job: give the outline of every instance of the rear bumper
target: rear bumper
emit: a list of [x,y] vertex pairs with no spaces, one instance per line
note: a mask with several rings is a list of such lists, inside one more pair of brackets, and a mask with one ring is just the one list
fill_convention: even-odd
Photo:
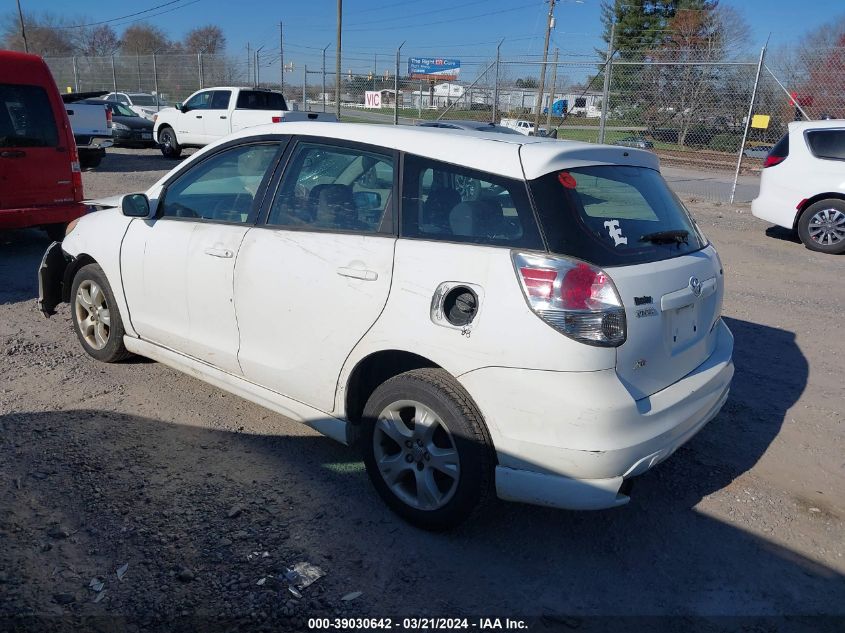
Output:
[[80,137],[78,135],[75,139],[77,144],[77,148],[87,150],[104,149],[113,146],[113,137],[90,137],[84,136]]
[[569,509],[600,509],[625,504],[629,498],[619,491],[625,480],[641,474],[667,458],[717,414],[727,399],[734,370],[732,361],[733,337],[725,324],[719,321],[717,346],[709,359],[680,381],[646,398],[634,400],[613,370],[590,372],[557,372],[496,368],[478,369],[459,378],[480,407],[492,434],[499,463],[496,472],[497,494],[503,499]]
[[15,229],[69,222],[87,213],[87,207],[79,202],[65,205],[47,206],[0,210],[0,229]]
[[764,171],[761,177],[760,194],[751,203],[752,215],[762,220],[790,229],[794,228],[798,212],[797,205],[803,198],[808,197],[786,188],[774,180],[767,172],[778,167],[774,167]]

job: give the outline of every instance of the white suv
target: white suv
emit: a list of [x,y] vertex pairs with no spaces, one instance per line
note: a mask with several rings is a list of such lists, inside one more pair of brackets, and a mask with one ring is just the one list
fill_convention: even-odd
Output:
[[250,128],[199,151],[144,193],[122,196],[120,207],[89,214],[46,252],[39,274],[41,309],[49,316],[61,301],[69,302],[77,336],[87,354],[108,363],[136,354],[160,361],[304,423],[345,444],[360,444],[371,480],[389,506],[414,524],[434,529],[455,525],[494,490],[500,498],[563,508],[598,509],[627,503],[631,479],[667,458],[721,410],[733,376],[733,337],[720,317],[724,284],[719,257],[661,177],[653,153],[624,148],[493,134],[420,128],[294,122]]
[[802,242],[808,249],[834,254],[845,253],[845,120],[789,122],[788,132],[774,147],[766,158],[761,176],[760,194],[752,203],[752,212],[754,216],[780,226],[797,231]]

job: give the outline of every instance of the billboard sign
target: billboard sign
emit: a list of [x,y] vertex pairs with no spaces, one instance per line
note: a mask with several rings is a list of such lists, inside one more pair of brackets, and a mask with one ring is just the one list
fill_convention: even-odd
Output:
[[433,57],[419,58],[410,57],[408,61],[408,76],[412,79],[435,80],[452,81],[458,78],[460,71],[460,60],[456,59],[438,58]]
[[381,91],[365,91],[365,102],[364,104],[366,108],[381,108]]

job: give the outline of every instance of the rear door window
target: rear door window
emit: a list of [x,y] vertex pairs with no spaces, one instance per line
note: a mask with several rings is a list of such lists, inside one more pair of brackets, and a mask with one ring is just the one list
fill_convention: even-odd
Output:
[[241,90],[238,96],[236,107],[240,109],[263,110],[288,110],[284,98],[280,93],[265,91],[245,90]]
[[267,224],[294,229],[368,233],[389,232],[392,218],[394,178],[394,160],[392,155],[361,148],[309,142],[300,142],[293,151],[268,217]]
[[686,209],[668,187],[658,172],[647,168],[628,166],[593,166],[553,172],[531,182],[530,186],[541,222],[551,251],[581,259],[600,266],[627,265],[661,260],[683,255],[703,248],[706,243]]
[[812,130],[806,132],[807,143],[813,155],[818,158],[832,160],[845,160],[845,129],[831,129],[829,130]]
[[402,236],[434,240],[541,249],[542,243],[530,204],[524,182],[416,156],[406,155],[404,163],[402,214]]
[[59,143],[58,131],[53,111],[47,93],[42,87],[33,85],[0,84],[0,147],[56,147]]

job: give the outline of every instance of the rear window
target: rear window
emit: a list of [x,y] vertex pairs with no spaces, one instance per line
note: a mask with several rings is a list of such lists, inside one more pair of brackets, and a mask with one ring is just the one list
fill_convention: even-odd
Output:
[[404,162],[402,218],[402,236],[423,239],[537,249],[543,248],[524,182],[421,157],[406,155]]
[[706,243],[683,205],[668,187],[658,172],[647,168],[627,166],[593,166],[553,172],[531,182],[530,186],[550,250],[601,266],[628,265],[663,260],[687,254],[703,248]]
[[238,95],[236,107],[241,109],[264,110],[287,110],[287,106],[281,93],[261,91],[243,90]]
[[0,147],[55,147],[59,144],[57,128],[53,111],[47,93],[42,87],[33,85],[0,84]]
[[153,96],[149,95],[141,94],[132,94],[131,98],[133,105],[140,106],[155,106],[156,102]]
[[830,130],[814,130],[806,132],[807,143],[813,155],[818,158],[836,160],[845,160],[845,129],[832,129]]

